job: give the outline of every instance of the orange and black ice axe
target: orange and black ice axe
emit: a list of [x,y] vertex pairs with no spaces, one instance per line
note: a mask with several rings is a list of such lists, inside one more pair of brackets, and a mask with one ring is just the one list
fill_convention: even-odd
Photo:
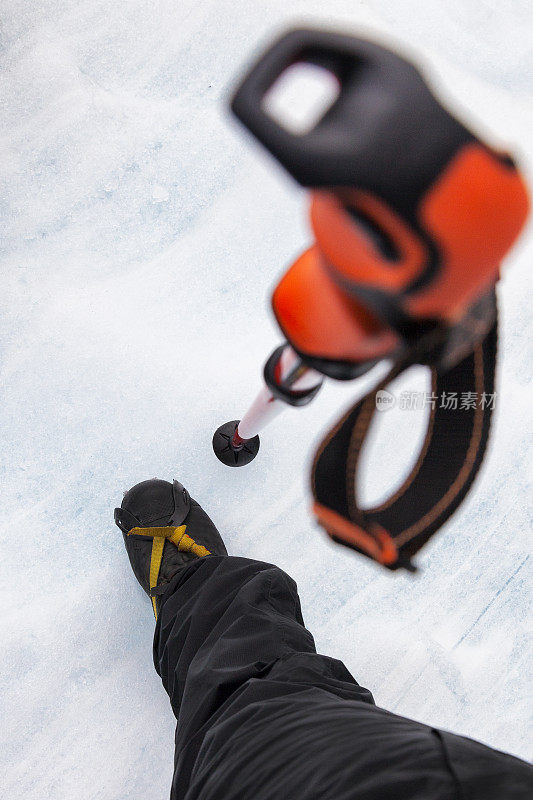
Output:
[[[501,263],[521,231],[530,210],[526,186],[512,157],[489,146],[444,108],[413,63],[375,43],[339,33],[303,29],[291,31],[273,44],[253,65],[235,93],[232,104],[234,114],[302,186],[310,189],[310,215],[315,241],[282,276],[272,295],[272,310],[287,342],[273,352],[264,369],[265,386],[243,420],[224,424],[212,437],[216,457],[232,467],[251,462],[259,449],[258,431],[287,403],[299,406],[313,399],[325,376],[342,380],[355,379],[384,359],[391,363],[390,373],[344,415],[318,446],[311,477],[315,517],[333,539],[372,558],[390,569],[414,569],[411,558],[462,503],[482,462],[490,426],[497,342],[496,286]],[[413,364],[426,364],[432,372],[431,409],[426,437],[415,467],[399,489],[378,507],[362,509],[357,500],[356,477],[361,449],[376,408],[376,400],[391,381]],[[294,134],[269,113],[264,99],[287,69],[298,63],[312,64],[330,72],[338,83],[338,97],[310,131]]]

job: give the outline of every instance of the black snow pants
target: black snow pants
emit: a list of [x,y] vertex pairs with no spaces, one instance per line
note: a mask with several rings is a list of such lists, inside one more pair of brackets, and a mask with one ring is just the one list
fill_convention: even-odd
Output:
[[191,563],[175,576],[163,598],[154,640],[154,660],[177,719],[175,768],[170,800],[376,800],[530,800],[533,796],[533,768],[524,762],[476,742],[397,716],[376,706],[369,690],[359,686],[340,661],[316,654],[313,638],[304,626],[295,582],[275,566],[242,558],[210,556]]

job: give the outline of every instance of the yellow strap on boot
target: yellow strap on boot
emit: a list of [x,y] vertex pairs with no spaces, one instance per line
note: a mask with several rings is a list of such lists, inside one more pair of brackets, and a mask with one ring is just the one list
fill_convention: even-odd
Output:
[[[194,540],[185,533],[186,525],[176,527],[132,528],[127,535],[134,535],[152,538],[153,540],[151,555],[149,576],[150,592],[156,587],[161,565],[166,538],[177,547],[180,552],[190,552],[199,557],[204,557],[211,554],[204,546],[196,544]],[[155,619],[157,620],[156,598],[151,596]]]

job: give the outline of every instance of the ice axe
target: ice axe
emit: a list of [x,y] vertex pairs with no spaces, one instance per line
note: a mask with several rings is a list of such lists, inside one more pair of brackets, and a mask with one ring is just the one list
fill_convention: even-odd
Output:
[[[442,106],[417,68],[404,58],[375,43],[338,33],[302,29],[290,32],[277,41],[257,60],[238,88],[231,103],[234,114],[303,187],[311,189],[310,216],[315,242],[285,273],[273,291],[272,309],[287,343],[276,349],[264,367],[265,386],[241,421],[228,422],[215,432],[212,443],[218,459],[233,467],[250,463],[259,449],[258,431],[287,403],[299,406],[313,399],[325,377],[347,381],[358,377],[384,359],[391,363],[389,375],[350,409],[324,439],[315,456],[311,478],[315,516],[331,537],[392,569],[413,569],[411,558],[441,526],[465,498],[484,456],[492,407],[482,400],[494,392],[497,332],[496,286],[501,263],[524,225],[529,206],[526,188],[512,157],[486,144]],[[426,438],[417,463],[403,485],[381,506],[363,510],[357,500],[356,477],[360,452],[375,411],[377,394],[413,363],[430,367],[435,401],[431,411]],[[269,113],[264,99],[283,73],[296,63],[309,63],[328,71],[339,84],[336,100],[310,130],[295,134]],[[450,394],[476,398],[463,408],[441,405],[438,398]]]

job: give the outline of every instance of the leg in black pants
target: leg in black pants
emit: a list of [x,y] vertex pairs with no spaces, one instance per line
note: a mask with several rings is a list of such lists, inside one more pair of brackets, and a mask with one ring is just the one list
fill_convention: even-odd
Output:
[[177,718],[175,767],[171,800],[348,800],[500,800],[533,798],[533,769],[524,762],[469,740],[399,717],[375,706],[371,693],[358,685],[340,661],[316,654],[313,638],[304,627],[295,582],[282,571],[272,565],[241,558],[213,556],[192,561],[173,578],[163,598],[154,639],[154,660]]

